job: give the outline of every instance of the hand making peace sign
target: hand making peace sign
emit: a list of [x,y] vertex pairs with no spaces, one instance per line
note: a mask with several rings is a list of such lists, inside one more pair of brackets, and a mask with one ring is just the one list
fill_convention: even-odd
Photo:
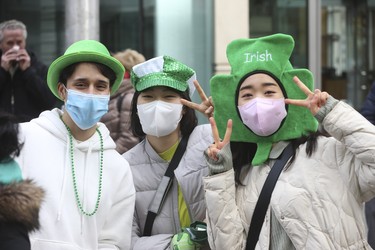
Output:
[[[325,105],[329,95],[327,92],[322,92],[317,88],[313,93],[296,75],[293,79],[300,89],[305,93],[307,97],[305,100],[285,99],[285,103],[288,104],[304,107],[308,108],[313,115],[317,113],[321,107]],[[232,120],[230,119],[228,120],[225,135],[223,141],[220,140],[218,130],[214,118],[210,117],[209,119],[211,126],[214,139],[214,143],[207,149],[207,154],[210,158],[214,160],[218,160],[217,154],[226,144],[230,142],[230,139],[232,131]]]
[[314,115],[318,112],[321,107],[325,105],[327,100],[330,95],[326,92],[322,92],[318,89],[315,89],[313,93],[296,75],[293,79],[294,81],[302,91],[306,94],[307,98],[305,100],[285,99],[285,103],[308,108],[313,115]]
[[213,137],[214,139],[214,144],[211,144],[209,148],[207,150],[207,155],[212,159],[216,161],[218,160],[217,154],[224,146],[230,142],[230,139],[232,131],[232,120],[230,119],[228,120],[225,135],[223,140],[220,140],[219,133],[217,128],[216,123],[213,117],[210,117],[209,120],[211,125]]
[[197,80],[193,80],[195,81],[193,82],[195,86],[197,91],[199,94],[201,98],[202,102],[201,104],[197,104],[193,102],[189,101],[185,99],[181,99],[181,104],[196,110],[204,114],[208,118],[213,116],[213,113],[214,109],[212,99],[211,97],[207,98],[207,97]]

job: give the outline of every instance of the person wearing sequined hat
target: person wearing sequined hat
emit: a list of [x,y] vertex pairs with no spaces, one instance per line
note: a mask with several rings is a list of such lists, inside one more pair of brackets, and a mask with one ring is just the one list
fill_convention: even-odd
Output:
[[[207,212],[208,239],[212,249],[371,249],[367,242],[366,223],[364,219],[363,203],[375,196],[375,128],[351,106],[318,89],[314,90],[312,73],[306,69],[294,69],[289,60],[294,47],[294,39],[290,36],[282,33],[258,38],[233,40],[227,47],[227,56],[232,71],[227,75],[217,75],[211,78],[210,85],[213,102],[215,108],[214,117],[210,118],[215,142],[205,152],[210,175],[204,178],[204,183]],[[317,129],[319,122],[330,136],[322,136]],[[267,180],[267,176],[274,176],[274,186]],[[269,200],[262,195],[271,189]],[[275,169],[280,169],[280,175],[275,175]],[[279,164],[284,157],[287,163]]]
[[[196,79],[196,73],[192,68],[169,56],[159,56],[134,66],[131,72],[131,81],[135,89],[132,103],[131,128],[134,134],[145,139],[122,155],[129,162],[132,172],[136,189],[136,202],[134,216],[132,238],[132,249],[204,249],[206,241],[206,236],[200,237],[190,232],[197,232],[201,222],[205,219],[205,208],[202,177],[206,176],[208,172],[203,153],[213,140],[209,124],[198,125],[195,110],[182,104],[180,100],[190,101],[196,87],[203,101],[207,99],[199,85],[193,83]],[[177,162],[175,169],[167,170],[170,162]],[[191,240],[200,238],[199,242]],[[175,158],[178,154],[182,158]]]
[[53,61],[49,68],[47,79],[49,88],[55,96],[64,102],[64,106],[62,110],[56,108],[52,110],[41,113],[39,117],[27,123],[21,124],[21,137],[24,144],[23,150],[17,160],[20,164],[24,175],[33,179],[46,190],[46,198],[40,212],[40,230],[30,235],[32,250],[59,249],[130,249],[132,215],[134,210],[135,192],[129,164],[115,149],[116,146],[104,124],[99,122],[100,118],[107,112],[110,94],[115,92],[121,83],[124,73],[124,68],[118,60],[112,57],[106,47],[98,41],[92,40],[80,40],[68,47],[64,54]]

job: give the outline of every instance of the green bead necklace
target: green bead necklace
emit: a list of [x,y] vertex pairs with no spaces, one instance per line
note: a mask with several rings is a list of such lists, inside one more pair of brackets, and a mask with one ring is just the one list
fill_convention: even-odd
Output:
[[62,119],[62,117],[60,117],[64,124],[67,130],[69,135],[70,145],[70,151],[71,167],[73,182],[73,186],[77,205],[82,214],[83,214],[87,216],[91,216],[95,214],[97,212],[99,205],[101,197],[102,188],[102,184],[103,162],[103,153],[104,151],[102,134],[97,127],[96,130],[98,132],[100,139],[100,144],[101,148],[100,155],[100,159],[99,180],[99,184],[97,202],[96,200],[95,209],[91,213],[87,212],[83,209],[82,203],[80,199],[78,193],[79,195],[77,184],[75,169],[74,162],[73,138],[72,135],[71,130],[67,125]]

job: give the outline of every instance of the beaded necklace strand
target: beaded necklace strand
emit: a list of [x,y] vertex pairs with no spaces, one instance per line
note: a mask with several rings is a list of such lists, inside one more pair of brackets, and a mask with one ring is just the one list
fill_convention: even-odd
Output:
[[82,214],[86,215],[87,216],[91,216],[95,214],[97,212],[99,205],[101,197],[102,188],[102,184],[103,162],[103,151],[104,153],[103,140],[102,135],[98,128],[96,128],[97,133],[98,132],[100,139],[100,155],[99,184],[97,202],[96,200],[95,209],[91,213],[87,212],[83,209],[82,203],[79,197],[75,170],[74,159],[73,140],[71,130],[67,125],[62,119],[62,117],[60,117],[65,126],[67,130],[69,135],[70,147],[71,170],[72,171],[73,185],[75,197],[77,204],[78,207]]

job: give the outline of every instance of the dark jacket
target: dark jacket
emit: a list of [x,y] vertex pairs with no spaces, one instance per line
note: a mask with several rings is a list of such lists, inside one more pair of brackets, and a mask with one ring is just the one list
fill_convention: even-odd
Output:
[[[366,203],[365,208],[365,212],[368,229],[368,241],[371,247],[375,249],[375,198],[373,198],[373,199],[367,202]],[[373,124],[375,125],[375,83],[374,81],[369,92],[365,100],[361,109],[361,114],[369,121]]]
[[110,132],[110,135],[116,144],[116,149],[120,154],[124,153],[141,141],[138,137],[134,136],[130,128],[131,110],[131,104],[134,93],[134,89],[131,84],[130,79],[124,79],[117,92],[112,95],[109,102],[109,109],[107,113],[101,118],[101,122],[105,124]]
[[375,81],[372,85],[370,90],[365,100],[361,109],[361,114],[369,121],[373,124],[375,124]]
[[[33,52],[27,51],[30,57],[31,63],[30,67],[24,71],[17,69],[12,80],[10,73],[6,71],[0,66],[0,109],[10,113],[15,114],[20,122],[28,121],[38,116],[42,111],[52,109],[57,101],[57,100],[47,86],[46,78],[48,70],[48,67],[39,61],[37,59]],[[12,94],[14,99],[14,105],[12,105]],[[0,57],[2,56],[2,52],[0,52]]]
[[0,249],[17,250],[30,250],[30,243],[28,233],[39,228],[39,210],[45,192],[39,187],[29,180],[19,182],[14,182],[10,184],[0,184]]

